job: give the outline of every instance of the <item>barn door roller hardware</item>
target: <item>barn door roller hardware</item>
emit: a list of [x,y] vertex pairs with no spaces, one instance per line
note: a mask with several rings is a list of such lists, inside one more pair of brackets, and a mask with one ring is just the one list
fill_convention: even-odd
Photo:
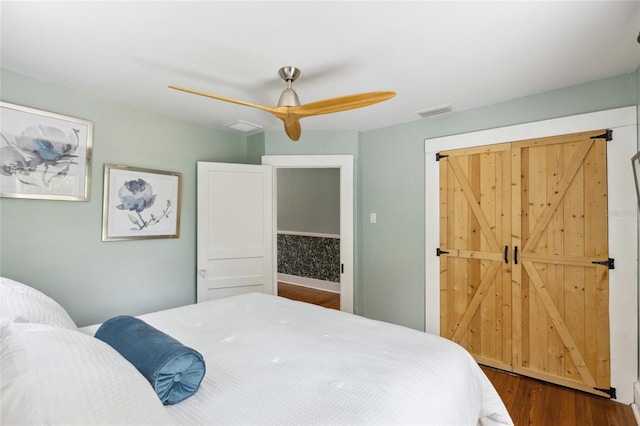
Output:
[[612,131],[611,129],[607,129],[603,134],[595,136],[592,136],[591,139],[604,139],[607,141],[611,141],[612,139]]

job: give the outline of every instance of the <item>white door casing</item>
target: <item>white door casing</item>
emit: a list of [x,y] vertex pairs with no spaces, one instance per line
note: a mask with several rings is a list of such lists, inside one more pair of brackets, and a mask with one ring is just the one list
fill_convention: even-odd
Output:
[[[354,242],[353,195],[353,155],[267,155],[262,157],[262,164],[274,167],[274,186],[273,196],[275,201],[277,197],[276,168],[340,168],[340,260],[341,264],[340,287],[340,310],[353,313],[354,275],[354,251],[353,246]],[[277,203],[274,201],[273,225],[273,253],[276,254],[277,213]],[[277,288],[275,269],[278,263],[274,262],[273,287]]]
[[274,293],[273,240],[273,223],[272,168],[268,166],[224,163],[198,162],[197,215],[197,302],[251,292]]

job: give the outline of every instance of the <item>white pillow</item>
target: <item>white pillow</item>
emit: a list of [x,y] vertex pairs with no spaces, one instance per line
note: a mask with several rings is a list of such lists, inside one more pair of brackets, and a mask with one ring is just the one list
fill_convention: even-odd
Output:
[[78,327],[68,314],[65,309],[54,300],[36,289],[8,278],[0,277],[0,314],[3,324],[11,321],[15,319],[25,322],[29,322],[47,324],[60,327],[75,329]]
[[171,424],[171,419],[150,385],[136,369],[107,344],[79,331],[66,329],[40,324],[11,322],[6,328],[8,332],[2,336],[0,354],[2,375],[0,385],[1,402],[0,411],[0,425],[158,425]]

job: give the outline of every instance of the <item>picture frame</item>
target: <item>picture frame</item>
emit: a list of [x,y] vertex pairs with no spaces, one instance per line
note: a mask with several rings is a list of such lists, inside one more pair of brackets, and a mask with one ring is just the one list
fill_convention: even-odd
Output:
[[639,178],[640,180],[640,152],[638,152],[631,159],[634,177],[637,199],[639,207],[640,207],[640,183]]
[[0,101],[0,197],[73,201],[88,201],[90,192],[90,176],[93,138],[93,123],[87,120]]
[[182,177],[181,173],[163,171],[119,165],[105,164],[104,169],[104,189],[103,212],[102,241],[112,241],[167,238],[179,238],[180,228],[181,186]]

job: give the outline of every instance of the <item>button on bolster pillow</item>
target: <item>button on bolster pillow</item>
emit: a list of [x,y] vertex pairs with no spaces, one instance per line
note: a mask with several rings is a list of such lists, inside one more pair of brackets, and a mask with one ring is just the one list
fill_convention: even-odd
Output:
[[151,384],[164,405],[176,404],[195,393],[199,386],[205,374],[205,365],[202,355],[195,350],[184,345],[175,339],[137,318],[129,316],[118,316],[104,322],[96,332],[95,337],[105,342],[114,348],[125,358],[138,369]]

